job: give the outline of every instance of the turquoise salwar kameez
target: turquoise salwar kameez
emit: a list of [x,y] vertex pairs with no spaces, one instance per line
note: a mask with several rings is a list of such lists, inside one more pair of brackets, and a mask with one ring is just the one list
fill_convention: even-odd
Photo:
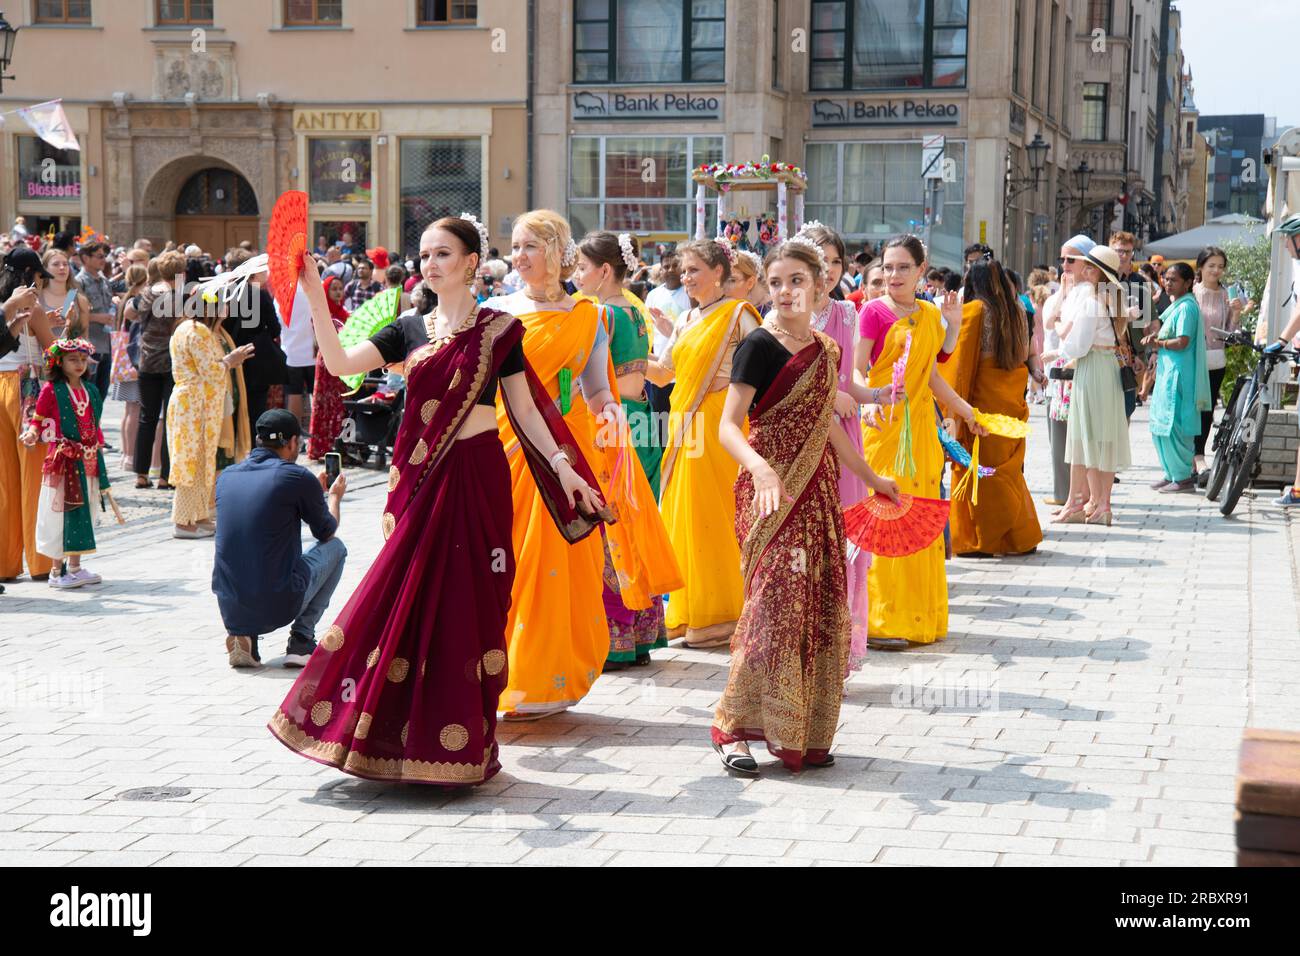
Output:
[[1189,293],[1176,300],[1161,316],[1162,325],[1158,338],[1163,341],[1186,336],[1190,343],[1182,350],[1159,349],[1156,381],[1149,407],[1149,426],[1165,478],[1172,482],[1181,482],[1193,477],[1194,440],[1201,430],[1201,412],[1211,408],[1204,333],[1200,311],[1194,296]]

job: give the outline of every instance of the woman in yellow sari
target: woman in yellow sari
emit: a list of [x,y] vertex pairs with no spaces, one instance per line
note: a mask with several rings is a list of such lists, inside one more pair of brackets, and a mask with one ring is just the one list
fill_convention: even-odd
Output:
[[[619,481],[615,465],[621,441],[627,439],[626,422],[611,380],[608,335],[592,300],[575,301],[560,284],[572,274],[578,259],[567,221],[551,210],[535,210],[517,218],[512,233],[513,264],[526,286],[517,293],[489,300],[484,306],[516,315],[524,325],[523,349],[542,384],[562,414],[579,447],[562,449],[570,455],[582,455],[598,478],[608,509],[602,516],[610,521],[611,554],[620,579],[648,596],[676,583],[675,576],[640,545],[654,546],[655,502],[643,473],[635,472],[640,481]],[[506,630],[509,681],[499,700],[506,720],[537,719],[567,709],[583,698],[602,671],[610,647],[603,597],[604,550],[600,536],[592,535],[570,545],[555,527],[525,460],[500,398],[497,405],[498,428],[510,462],[513,508],[512,542],[517,563]],[[664,553],[668,552],[661,529],[657,537]]]
[[750,303],[729,298],[722,289],[731,274],[733,249],[715,240],[697,240],[678,247],[682,285],[698,306],[681,316],[659,360],[650,364],[647,377],[657,386],[676,381],[671,397],[668,437],[661,468],[662,514],[685,584],[669,594],[665,620],[669,638],[682,637],[687,647],[711,647],[729,643],[744,604],[739,545],[736,538],[734,486],[739,466],[719,441],[719,428],[730,379],[733,352],[741,339],[760,325],[761,318]]
[[[1025,396],[1029,375],[1030,324],[1001,265],[993,260],[973,264],[966,275],[961,330],[953,358],[943,366],[943,376],[957,394],[984,412],[1001,414],[1024,421],[1029,419]],[[1032,552],[1042,540],[1041,526],[1023,474],[1026,440],[991,435],[981,440],[978,464],[996,468],[991,476],[979,478],[976,491],[954,495],[951,518],[953,552],[958,555],[984,556]],[[953,487],[959,486],[967,469],[954,464]],[[970,451],[973,437],[962,428],[957,436]]]
[[[954,292],[946,295],[941,310],[932,303],[916,299],[916,288],[925,271],[925,251],[921,240],[911,235],[894,237],[884,246],[882,267],[887,283],[886,295],[868,302],[859,313],[860,339],[855,351],[855,367],[873,388],[892,385],[895,362],[907,355],[904,384],[911,425],[911,458],[898,454],[904,417],[897,405],[887,418],[879,405],[867,405],[863,453],[869,465],[879,474],[896,478],[901,493],[938,499],[944,460],[935,424],[935,397],[982,436],[986,431],[974,421],[973,410],[938,374],[935,360],[946,361],[955,346],[961,323],[961,307]],[[948,604],[943,539],[939,538],[924,550],[902,558],[875,556],[868,576],[870,605],[867,643],[880,649],[901,650],[912,644],[930,644],[947,636]]]

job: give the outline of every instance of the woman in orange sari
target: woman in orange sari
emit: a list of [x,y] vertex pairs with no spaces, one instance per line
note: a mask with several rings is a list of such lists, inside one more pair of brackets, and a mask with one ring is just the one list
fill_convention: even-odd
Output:
[[729,298],[722,288],[730,276],[733,251],[729,245],[713,240],[697,240],[678,247],[682,285],[698,305],[680,317],[659,360],[650,364],[647,376],[656,386],[676,382],[671,398],[668,439],[661,468],[662,514],[685,584],[669,594],[665,620],[669,638],[682,637],[687,647],[713,647],[729,643],[743,605],[739,547],[734,537],[735,507],[733,488],[739,468],[722,446],[717,438],[731,373],[733,352],[743,337],[758,327],[762,319],[750,303]]
[[[941,371],[957,395],[982,412],[1005,415],[1023,421],[1028,420],[1027,389],[1030,322],[1020,307],[1009,279],[997,260],[975,262],[968,271],[963,290],[962,324],[955,352]],[[990,435],[980,439],[979,464],[995,468],[994,474],[980,479],[972,490],[953,497],[951,518],[953,552],[958,555],[982,556],[1031,553],[1042,540],[1041,526],[1023,474],[1026,440]],[[957,436],[969,451],[975,438],[963,424]],[[967,469],[953,464],[953,488],[960,486]]]
[[[732,641],[732,658],[727,687],[717,709],[710,736],[726,768],[753,775],[759,770],[746,742],[760,739],[791,770],[832,765],[830,749],[837,727],[850,649],[850,617],[847,594],[846,540],[839,488],[841,463],[866,486],[897,500],[897,483],[879,477],[862,458],[833,413],[840,384],[840,348],[834,338],[813,328],[811,305],[827,269],[825,255],[808,239],[798,238],[782,243],[768,257],[766,275],[774,306],[763,326],[746,336],[737,349],[718,440],[743,468],[735,485],[737,537],[741,543],[745,604]],[[744,427],[747,412],[751,423],[747,441]]]
[[[650,596],[677,583],[674,566],[661,560],[672,555],[657,516],[652,492],[640,468],[618,468],[619,452],[626,452],[628,466],[635,464],[623,411],[614,387],[607,334],[596,305],[590,300],[575,301],[560,283],[574,273],[578,253],[567,222],[552,210],[534,210],[516,219],[512,235],[513,265],[526,285],[519,292],[490,300],[483,305],[515,315],[524,325],[523,347],[538,376],[574,436],[576,447],[565,450],[586,460],[605,491],[611,558],[627,601],[649,608]],[[509,457],[514,515],[512,538],[517,565],[507,629],[510,681],[500,697],[506,720],[537,719],[565,710],[582,699],[603,670],[610,642],[603,597],[604,548],[598,535],[570,545],[551,523],[531,473],[517,450],[517,438],[503,406],[498,404],[498,426]]]

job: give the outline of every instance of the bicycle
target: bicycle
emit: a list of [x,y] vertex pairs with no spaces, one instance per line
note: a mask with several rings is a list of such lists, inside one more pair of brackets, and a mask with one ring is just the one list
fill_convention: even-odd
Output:
[[1225,346],[1246,346],[1258,353],[1259,358],[1251,374],[1239,376],[1212,439],[1213,464],[1210,469],[1206,489],[1207,500],[1215,501],[1226,487],[1219,511],[1226,517],[1232,514],[1248,482],[1258,475],[1260,453],[1270,402],[1267,385],[1278,363],[1300,358],[1293,350],[1266,351],[1264,346],[1255,344],[1248,333],[1240,331],[1230,332],[1215,330],[1225,336]]

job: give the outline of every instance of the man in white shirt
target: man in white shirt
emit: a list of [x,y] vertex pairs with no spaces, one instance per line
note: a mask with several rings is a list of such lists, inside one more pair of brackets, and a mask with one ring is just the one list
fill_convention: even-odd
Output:
[[[680,283],[680,262],[675,253],[669,252],[660,261],[661,284],[650,291],[645,298],[646,307],[650,311],[655,327],[653,354],[656,358],[662,356],[679,317],[691,309],[691,299]],[[647,381],[645,386],[648,400],[653,411],[666,416],[669,410],[669,400],[673,385],[657,386]]]
[[307,431],[309,413],[305,407],[304,396],[310,396],[314,390],[315,352],[315,343],[311,312],[306,295],[300,285],[293,299],[290,320],[287,324],[283,315],[279,315],[281,330],[280,343],[286,358],[288,380],[284,390],[288,409],[303,423],[303,432]]

